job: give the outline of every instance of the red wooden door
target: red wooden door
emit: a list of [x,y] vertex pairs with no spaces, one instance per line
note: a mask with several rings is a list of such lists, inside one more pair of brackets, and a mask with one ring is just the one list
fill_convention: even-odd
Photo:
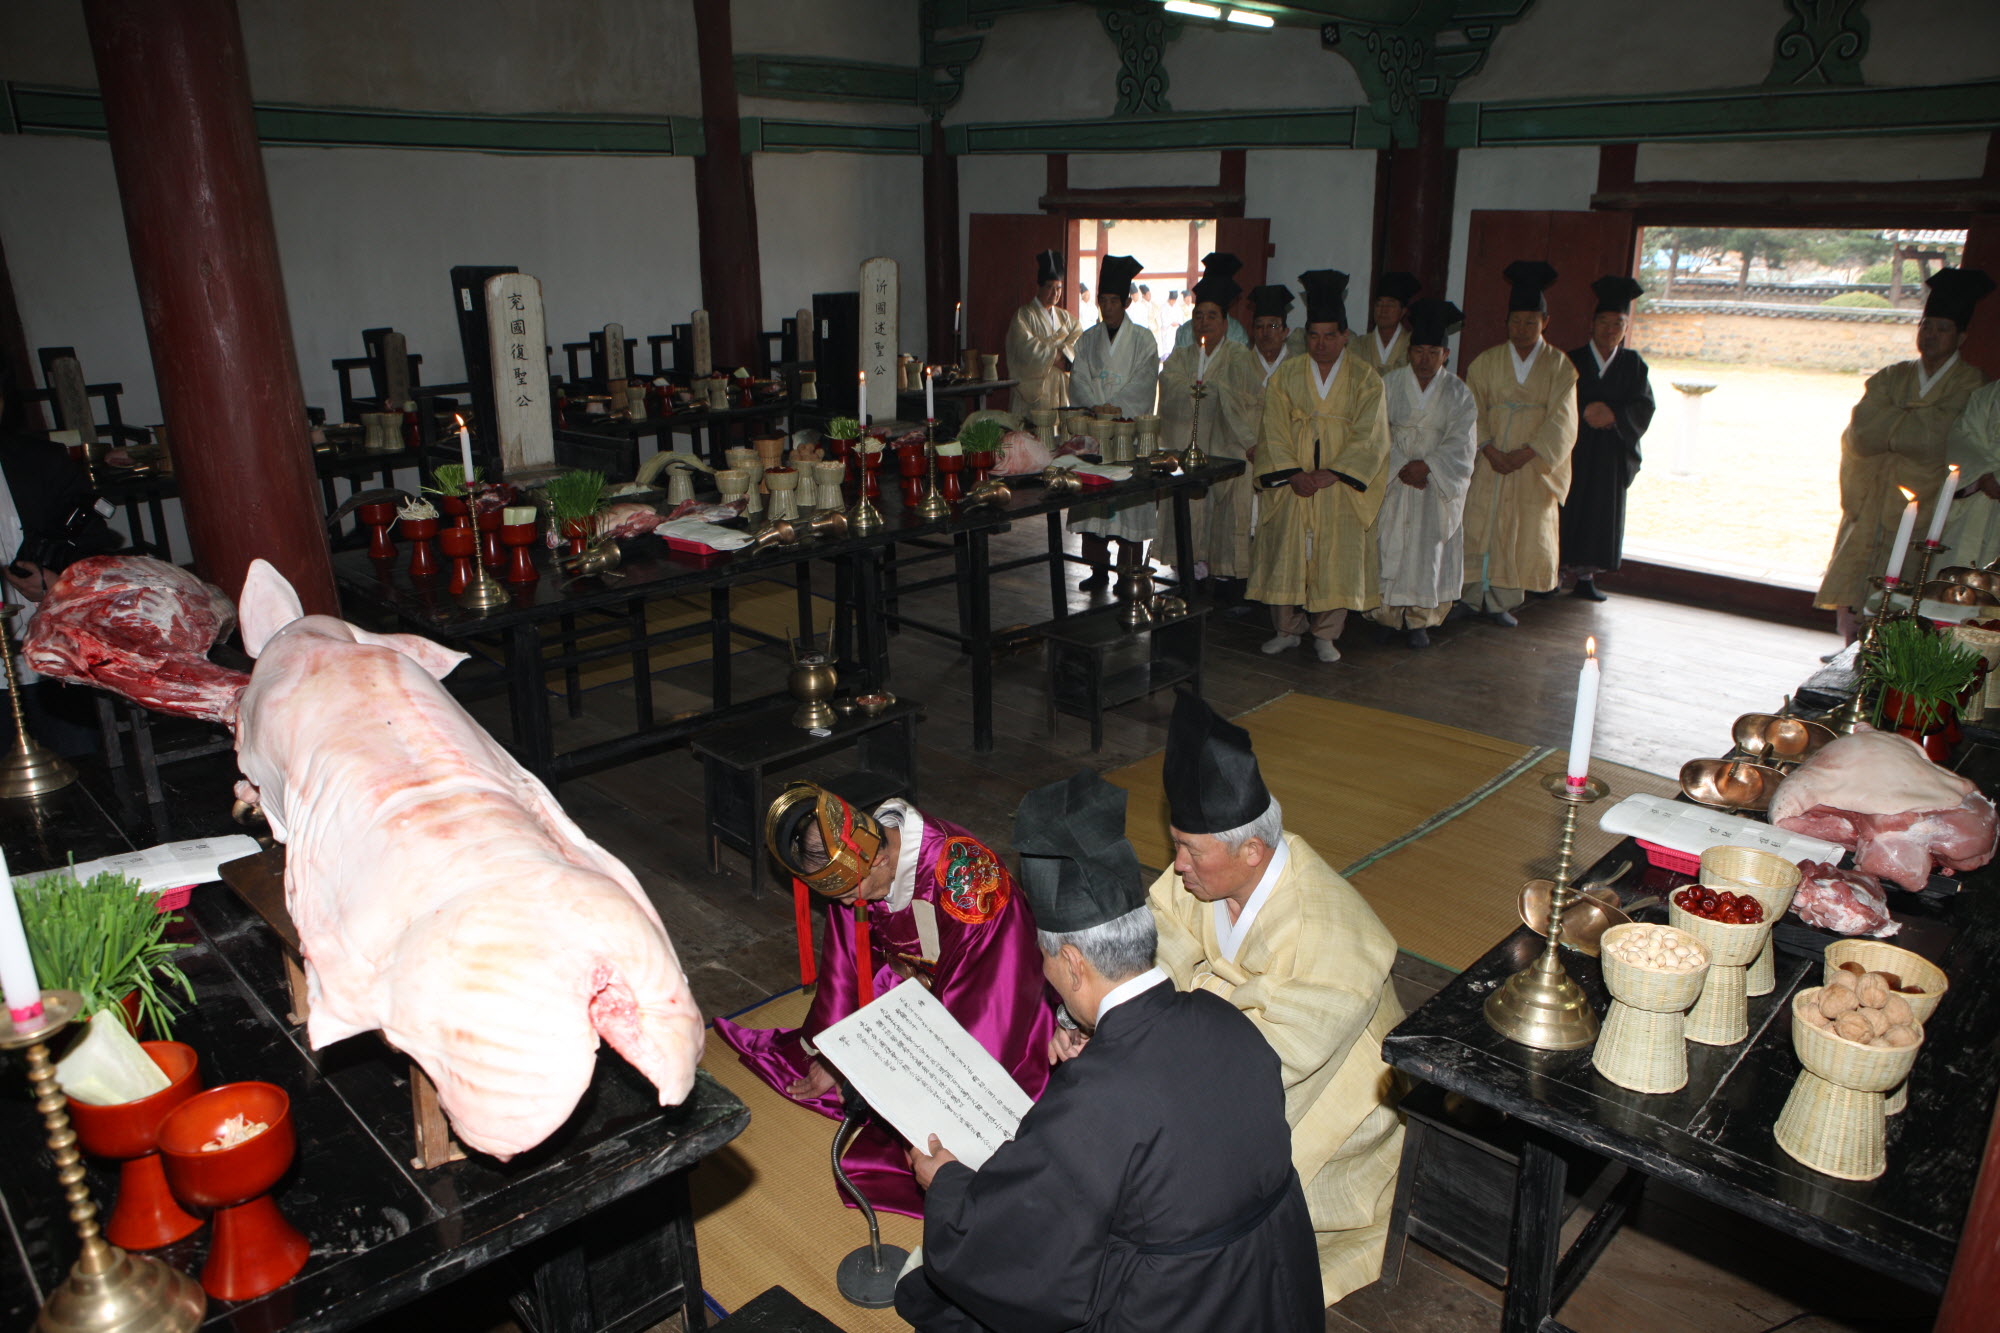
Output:
[[1219,218],[1216,222],[1216,250],[1233,254],[1243,263],[1236,279],[1243,293],[1229,311],[1247,332],[1254,321],[1248,293],[1254,288],[1267,283],[1267,265],[1273,251],[1268,239],[1269,219]]
[[[974,214],[969,217],[965,347],[1001,355],[1001,377],[1013,378],[1011,369],[1005,362],[1005,339],[1015,311],[1036,295],[1036,254],[1050,248],[1066,255],[1068,225],[1062,217],[1043,215]],[[1074,289],[1065,291],[1065,305],[1074,310]]]
[[[2000,376],[2000,293],[1995,293],[1978,304],[1967,332],[1961,355],[1990,376]],[[1962,262],[1964,268],[1982,269],[1990,275],[2000,276],[2000,214],[1978,214],[1970,220]]]
[[1637,233],[1633,214],[1613,211],[1523,211],[1473,210],[1470,220],[1463,308],[1466,316],[1459,354],[1460,374],[1475,355],[1505,340],[1510,288],[1501,274],[1515,260],[1545,260],[1557,270],[1559,278],[1545,295],[1551,317],[1544,335],[1552,345],[1567,350],[1587,341],[1597,300],[1589,284],[1607,274],[1630,275],[1634,270]]

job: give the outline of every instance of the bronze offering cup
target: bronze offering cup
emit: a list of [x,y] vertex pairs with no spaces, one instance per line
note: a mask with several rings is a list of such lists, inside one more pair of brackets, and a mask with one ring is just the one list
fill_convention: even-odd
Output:
[[1747,761],[1718,759],[1697,759],[1684,764],[1679,775],[1682,792],[1697,803],[1732,811],[1765,811],[1785,775],[1775,768]]

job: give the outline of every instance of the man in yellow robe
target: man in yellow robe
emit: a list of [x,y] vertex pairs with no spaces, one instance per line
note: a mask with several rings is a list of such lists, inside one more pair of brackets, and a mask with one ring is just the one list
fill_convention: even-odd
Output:
[[1263,383],[1267,384],[1271,376],[1288,356],[1304,356],[1304,329],[1292,330],[1287,322],[1295,300],[1287,287],[1280,284],[1265,284],[1252,289],[1250,295],[1253,311],[1252,346]]
[[[1929,293],[1917,334],[1918,359],[1895,364],[1870,376],[1841,441],[1840,479],[1841,515],[1834,550],[1814,605],[1836,609],[1844,640],[1856,638],[1855,614],[1869,594],[1868,579],[1886,571],[1891,545],[1906,503],[1898,488],[1909,488],[1921,502],[1915,536],[1923,537],[1947,471],[1947,438],[1972,393],[1986,381],[1982,372],[1958,358],[1959,345],[1976,303],[1995,287],[1993,280],[1983,271],[1944,268],[1927,280]],[[1961,476],[1961,487],[1978,483],[1978,476]]]
[[1176,862],[1148,890],[1158,935],[1156,961],[1180,990],[1204,989],[1226,998],[1251,1020],[1280,1058],[1295,1169],[1303,1183],[1319,1256],[1324,1299],[1329,1305],[1379,1276],[1403,1138],[1397,1075],[1381,1060],[1381,1041],[1404,1016],[1389,974],[1398,946],[1367,902],[1300,837],[1283,832],[1282,811],[1262,780],[1247,732],[1224,719],[1197,696],[1183,692],[1177,700],[1163,767]]
[[1464,378],[1477,406],[1479,448],[1464,512],[1465,556],[1463,604],[1506,628],[1519,624],[1513,613],[1529,591],[1553,590],[1559,583],[1560,507],[1569,489],[1578,418],[1575,389],[1579,375],[1570,359],[1542,337],[1548,318],[1543,293],[1556,279],[1556,270],[1542,261],[1515,261],[1503,272],[1511,287],[1507,342],[1482,352],[1471,363]]
[[[1210,255],[1210,268],[1193,290],[1194,341],[1170,354],[1159,373],[1160,440],[1167,449],[1182,450],[1193,438],[1203,452],[1216,459],[1247,459],[1255,454],[1265,386],[1256,365],[1256,354],[1247,346],[1227,338],[1227,311],[1241,291],[1233,279],[1234,256]],[[1250,480],[1245,474],[1216,485],[1189,505],[1196,579],[1213,579],[1217,599],[1225,605],[1238,601],[1250,571]],[[1172,506],[1165,503],[1161,550],[1172,550]]]
[[1389,453],[1389,435],[1381,378],[1346,351],[1350,335],[1345,315],[1346,274],[1319,269],[1299,276],[1306,295],[1307,357],[1286,359],[1267,382],[1256,465],[1261,506],[1248,597],[1272,605],[1276,635],[1260,646],[1263,653],[1276,654],[1297,646],[1309,631],[1319,660],[1330,664],[1341,659],[1336,643],[1350,610],[1366,612],[1379,604],[1379,557],[1372,529],[1384,495]]
[[1410,303],[1421,289],[1421,283],[1413,274],[1393,270],[1382,275],[1376,285],[1371,307],[1372,331],[1354,338],[1353,347],[1367,364],[1381,375],[1408,363],[1410,340],[1404,326]]
[[1067,405],[1069,356],[1082,332],[1077,317],[1062,307],[1064,267],[1058,252],[1048,249],[1037,254],[1037,296],[1017,310],[1006,338],[1007,375],[1020,381],[1012,392],[1012,408],[1018,416],[1039,409],[1055,409]]

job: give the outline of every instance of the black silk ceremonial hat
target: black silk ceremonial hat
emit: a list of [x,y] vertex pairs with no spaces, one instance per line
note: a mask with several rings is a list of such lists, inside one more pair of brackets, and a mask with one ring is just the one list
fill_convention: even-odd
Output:
[[1121,917],[1144,905],[1147,892],[1135,852],[1125,837],[1127,792],[1086,769],[1069,778],[1029,791],[1017,811],[1012,836],[1019,863],[1017,879],[1039,930],[1063,934],[1084,930]]
[[1240,285],[1234,281],[1233,275],[1242,267],[1240,260],[1232,254],[1214,252],[1204,258],[1204,273],[1193,289],[1193,301],[1198,302],[1207,301],[1215,303],[1226,314],[1241,293]]
[[1299,274],[1298,279],[1303,290],[1306,308],[1306,323],[1336,322],[1345,327],[1347,323],[1345,301],[1349,279],[1345,273],[1332,270],[1315,270]]
[[1129,255],[1111,255],[1105,257],[1101,264],[1099,291],[1101,295],[1123,296],[1129,299],[1134,279],[1143,269],[1143,264]]
[[1510,314],[1519,311],[1548,312],[1543,292],[1557,280],[1557,271],[1549,264],[1543,261],[1516,260],[1503,271],[1503,276],[1512,288],[1508,309]]
[[1036,257],[1038,286],[1061,280],[1064,275],[1064,266],[1062,257],[1059,252],[1051,249],[1039,252]]
[[1202,697],[1185,690],[1178,693],[1164,755],[1163,778],[1172,826],[1180,832],[1210,834],[1238,828],[1261,816],[1272,801],[1261,775],[1248,732],[1219,715]]
[[1410,341],[1412,346],[1420,345],[1442,347],[1446,346],[1448,336],[1463,324],[1464,314],[1451,302],[1435,298],[1425,298],[1414,302],[1409,307]]
[[1629,313],[1631,305],[1645,290],[1641,284],[1628,276],[1616,275],[1606,275],[1589,284],[1598,298],[1594,313]]
[[1253,310],[1253,318],[1273,317],[1286,320],[1295,300],[1289,289],[1281,284],[1265,284],[1252,289],[1250,294]]
[[1407,306],[1422,288],[1420,280],[1408,272],[1392,271],[1383,274],[1375,285],[1374,294],[1376,298],[1387,297]]
[[1923,311],[1923,318],[1950,318],[1962,332],[1966,329],[1978,302],[1995,289],[1995,281],[1981,269],[1942,268],[1925,281],[1929,291]]

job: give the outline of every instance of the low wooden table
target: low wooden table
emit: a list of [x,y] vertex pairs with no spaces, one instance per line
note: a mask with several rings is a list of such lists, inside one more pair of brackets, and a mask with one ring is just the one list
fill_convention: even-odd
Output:
[[[1844,1181],[1815,1172],[1779,1149],[1772,1126],[1801,1068],[1792,1046],[1789,1005],[1797,990],[1819,984],[1822,958],[1777,933],[1777,990],[1748,1001],[1749,1035],[1733,1047],[1688,1046],[1690,1082],[1678,1092],[1648,1096],[1617,1087],[1596,1073],[1588,1050],[1541,1052],[1502,1039],[1484,1020],[1485,997],[1544,948],[1543,938],[1518,929],[1409,1016],[1384,1042],[1384,1059],[1419,1079],[1508,1115],[1519,1132],[1519,1174],[1514,1188],[1503,1324],[1508,1333],[1562,1330],[1553,1315],[1607,1241],[1619,1217],[1608,1214],[1586,1229],[1568,1258],[1561,1254],[1558,1236],[1569,1163],[1575,1147],[1646,1177],[1655,1177],[1925,1291],[1942,1291],[1952,1267],[2000,1082],[2000,1009],[1989,968],[2000,943],[2000,864],[1962,875],[1963,890],[1943,900],[1897,892],[1891,906],[1905,927],[1893,942],[1931,958],[1949,974],[1953,988],[1927,1026],[1925,1047],[1910,1078],[1909,1109],[1888,1120],[1888,1172],[1871,1183]],[[1563,963],[1601,1012],[1608,1000],[1597,960],[1565,950]],[[1989,789],[2000,776],[2000,751],[1978,748],[1959,767]],[[1633,855],[1629,840],[1604,860]],[[1665,919],[1655,907],[1640,919]]]
[[1127,630],[1122,623],[1122,604],[1050,622],[1041,630],[1047,644],[1048,727],[1053,736],[1058,712],[1089,720],[1092,752],[1102,749],[1104,712],[1187,680],[1200,692],[1203,672],[1205,621],[1211,607],[1199,602],[1182,615],[1143,630]]

